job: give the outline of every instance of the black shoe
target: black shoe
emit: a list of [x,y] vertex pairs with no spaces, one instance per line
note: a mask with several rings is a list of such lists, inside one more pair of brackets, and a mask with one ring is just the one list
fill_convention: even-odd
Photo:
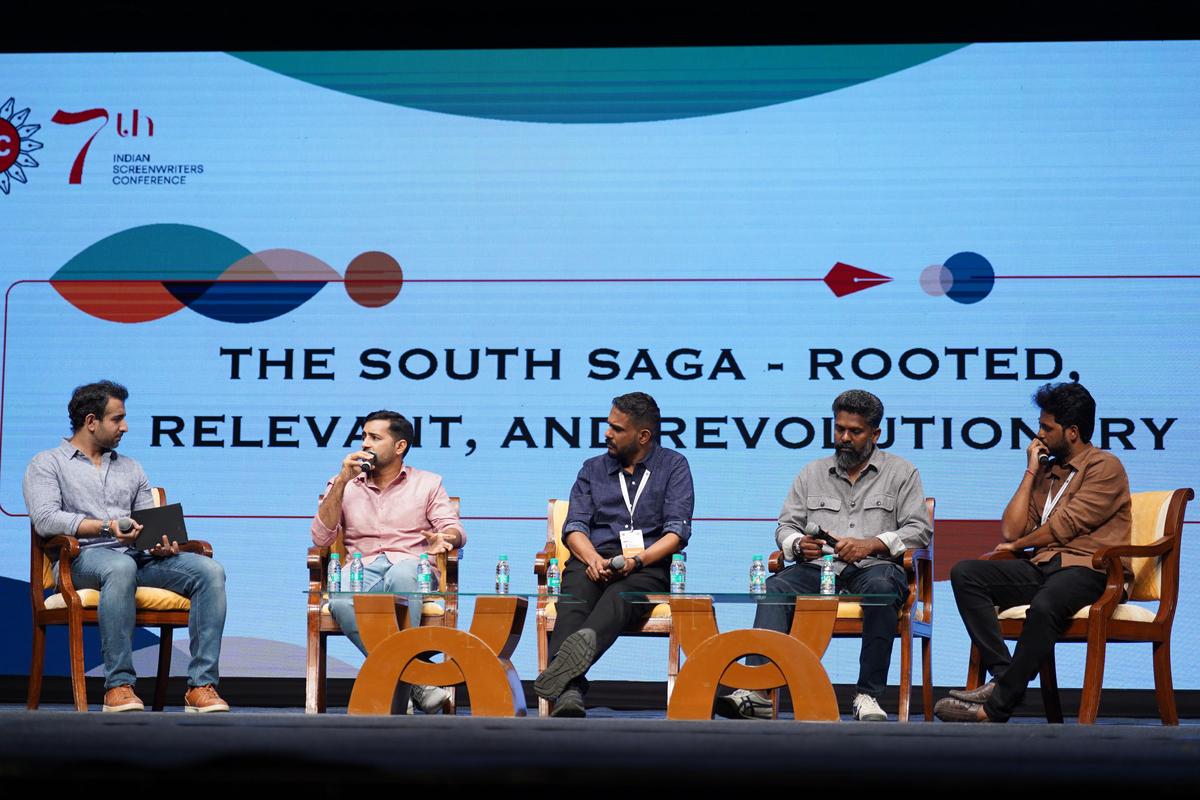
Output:
[[596,645],[596,636],[593,630],[585,628],[570,635],[564,640],[555,657],[534,682],[535,694],[544,699],[555,700],[564,693],[570,683],[585,674],[595,657]]
[[995,689],[995,681],[991,681],[981,686],[972,690],[962,689],[956,689],[948,691],[950,697],[970,703],[976,703],[980,704],[985,703],[989,700]]
[[574,684],[565,689],[555,702],[550,716],[557,718],[586,718],[586,711],[583,694]]

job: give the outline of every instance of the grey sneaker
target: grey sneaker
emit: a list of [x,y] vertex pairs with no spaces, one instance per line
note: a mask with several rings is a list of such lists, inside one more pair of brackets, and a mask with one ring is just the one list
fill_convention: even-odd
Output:
[[852,704],[855,719],[859,721],[887,721],[887,715],[883,710],[875,698],[863,693],[859,693],[855,697]]
[[445,702],[450,698],[449,692],[442,687],[434,686],[413,685],[411,692],[411,703],[425,714],[435,714],[442,710]]
[[590,667],[595,656],[596,646],[596,635],[593,630],[584,628],[568,636],[563,642],[554,658],[547,667],[535,680],[534,687],[536,694],[543,699],[556,700],[572,682],[584,675]]
[[574,684],[565,689],[555,702],[550,717],[561,718],[586,718],[586,709],[582,692]]
[[773,713],[773,704],[767,697],[758,691],[739,689],[728,695],[718,698],[714,704],[714,713],[724,718],[731,719],[772,719]]

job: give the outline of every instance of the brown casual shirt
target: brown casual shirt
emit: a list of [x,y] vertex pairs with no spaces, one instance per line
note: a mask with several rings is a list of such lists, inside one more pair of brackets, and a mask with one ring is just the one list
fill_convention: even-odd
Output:
[[[1128,477],[1119,459],[1110,453],[1090,445],[1065,464],[1055,463],[1035,475],[1024,536],[1042,527],[1041,519],[1047,497],[1057,494],[1070,474],[1075,473],[1047,520],[1046,527],[1056,541],[1036,548],[1031,560],[1035,563],[1045,563],[1060,554],[1062,566],[1085,566],[1092,569],[1092,555],[1103,547],[1131,543],[1131,502]],[[1130,573],[1129,559],[1123,559],[1126,573]]]

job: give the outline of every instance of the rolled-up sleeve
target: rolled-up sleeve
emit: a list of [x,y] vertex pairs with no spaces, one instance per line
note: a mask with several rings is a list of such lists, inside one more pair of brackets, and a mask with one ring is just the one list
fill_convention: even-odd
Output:
[[783,554],[785,560],[794,560],[794,543],[804,535],[804,528],[807,523],[807,494],[806,471],[801,471],[794,480],[780,512],[775,538]]
[[87,519],[86,514],[64,511],[61,492],[57,475],[45,454],[39,454],[31,462],[25,473],[23,484],[23,492],[31,521],[38,534],[45,538],[63,534],[75,535],[81,522]]
[[888,547],[891,556],[898,557],[907,550],[927,547],[931,537],[931,525],[926,504],[922,483],[918,472],[914,469],[902,482],[897,490],[896,503],[896,530],[881,533],[876,536]]
[[592,495],[590,478],[587,473],[589,464],[585,463],[579,472],[570,494],[568,513],[563,528],[562,534],[564,541],[571,532],[580,532],[586,535],[590,535],[591,525],[595,510],[595,504]]
[[669,473],[663,507],[663,533],[675,533],[685,543],[689,540],[692,532],[692,519],[694,511],[694,487],[689,464],[681,454]]
[[461,536],[460,547],[465,546],[467,539],[466,532],[461,523],[460,517],[442,483],[439,481],[435,489],[431,493],[427,504],[426,515],[435,531],[444,531],[450,529],[458,530]]
[[[329,546],[333,543],[342,529],[342,522],[339,518],[339,524],[330,530],[320,519],[319,511],[314,516],[311,526],[311,535],[314,545],[321,547]],[[321,496],[323,499],[333,487],[333,480],[330,480]]]

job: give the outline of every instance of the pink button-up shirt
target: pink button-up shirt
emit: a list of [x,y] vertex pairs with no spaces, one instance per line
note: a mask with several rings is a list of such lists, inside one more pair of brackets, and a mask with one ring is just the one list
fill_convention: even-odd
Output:
[[[367,480],[366,475],[359,475],[345,487],[339,525],[332,529],[326,528],[318,515],[314,517],[311,528],[312,541],[318,546],[329,546],[343,530],[347,555],[358,551],[366,560],[385,552],[394,564],[398,558],[414,558],[426,551],[426,541],[421,531],[441,531],[453,528],[462,532],[462,545],[466,543],[466,534],[443,486],[441,476],[405,465],[395,480],[382,490]],[[326,488],[326,494],[334,484],[332,478]]]

